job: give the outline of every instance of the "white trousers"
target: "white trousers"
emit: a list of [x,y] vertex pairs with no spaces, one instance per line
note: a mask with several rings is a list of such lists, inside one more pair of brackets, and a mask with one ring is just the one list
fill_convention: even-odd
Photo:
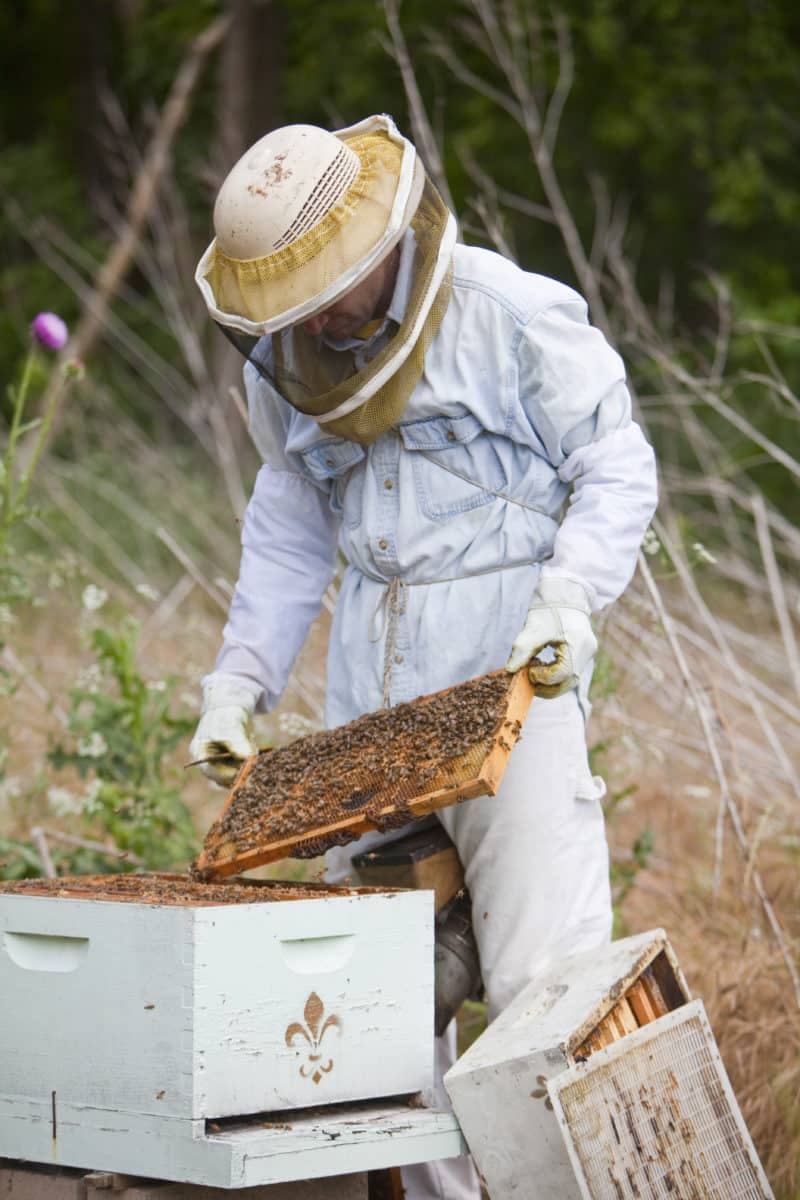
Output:
[[[500,1013],[539,970],[556,957],[600,946],[610,939],[612,922],[608,854],[601,801],[606,789],[601,779],[590,775],[583,720],[574,690],[554,700],[535,699],[496,796],[474,799],[437,814],[459,852],[472,902],[472,917],[491,1020]],[[480,1190],[472,1162],[462,1158],[402,1168],[407,1200],[479,1200]],[[328,854],[328,878],[339,881],[351,872],[350,857],[387,839],[377,832]],[[455,1023],[436,1044],[435,1100],[442,1106],[450,1106],[441,1079],[455,1058]]]

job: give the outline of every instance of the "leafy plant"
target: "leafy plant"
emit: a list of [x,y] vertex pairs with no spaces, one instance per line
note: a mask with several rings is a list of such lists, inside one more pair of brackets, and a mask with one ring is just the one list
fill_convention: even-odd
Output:
[[189,810],[180,797],[180,776],[169,764],[170,753],[192,728],[194,720],[172,714],[171,707],[177,682],[171,679],[147,682],[136,665],[138,623],[125,617],[117,629],[98,627],[91,633],[91,644],[97,659],[97,673],[82,680],[71,692],[68,718],[69,744],[58,743],[48,757],[57,770],[71,768],[89,784],[78,805],[87,824],[111,837],[118,850],[135,855],[148,869],[163,869],[186,861],[196,852],[196,834]]
[[[54,378],[44,366],[37,352],[37,345],[51,351],[61,351],[68,339],[68,330],[61,318],[51,312],[41,312],[31,324],[32,341],[21,372],[19,384],[7,388],[9,424],[0,463],[0,652],[4,645],[3,631],[14,622],[14,609],[31,596],[23,560],[15,544],[15,536],[33,513],[27,498],[34,474],[45,446],[52,422],[70,383],[82,374],[82,367],[75,361],[67,362]],[[41,860],[34,847],[26,842],[0,839],[0,878],[19,878],[39,873]],[[45,398],[41,414],[31,419],[27,413],[32,384],[42,386]],[[15,689],[5,670],[0,667],[0,694],[11,696]],[[7,747],[0,741],[0,785],[6,782]],[[29,452],[21,453],[25,439],[29,439]]]

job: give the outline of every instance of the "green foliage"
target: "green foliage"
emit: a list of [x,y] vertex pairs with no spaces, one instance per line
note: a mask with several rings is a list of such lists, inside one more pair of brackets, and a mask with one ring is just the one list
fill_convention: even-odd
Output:
[[485,1001],[465,1000],[462,1005],[457,1015],[457,1034],[458,1042],[457,1051],[459,1057],[465,1053],[473,1043],[486,1029],[488,1022],[488,1008]]
[[38,877],[42,874],[42,866],[40,857],[31,843],[26,841],[0,837],[0,880],[15,880]]
[[[90,875],[122,869],[122,860],[116,860],[88,848],[69,848],[53,843],[48,846],[55,872],[59,875]],[[17,880],[42,877],[43,863],[38,851],[32,842],[19,839],[0,838],[0,880]]]
[[651,830],[645,829],[635,840],[631,848],[630,856],[623,859],[618,858],[612,863],[611,870],[612,895],[614,910],[614,937],[624,936],[625,924],[622,909],[624,902],[634,885],[639,872],[647,867],[654,851],[654,837]]
[[86,821],[111,836],[118,849],[137,855],[149,869],[164,869],[189,860],[196,850],[196,834],[189,811],[180,797],[180,777],[168,764],[169,753],[189,734],[194,721],[171,713],[176,680],[147,682],[136,667],[137,622],[126,617],[116,629],[96,628],[90,638],[99,669],[99,678],[71,689],[68,744],[58,743],[48,756],[56,769],[72,768],[80,778],[91,780],[82,804]]

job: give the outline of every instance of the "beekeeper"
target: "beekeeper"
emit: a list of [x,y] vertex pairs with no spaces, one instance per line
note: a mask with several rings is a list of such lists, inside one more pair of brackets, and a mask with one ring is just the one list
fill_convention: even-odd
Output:
[[[497,797],[472,801],[439,814],[464,865],[491,1016],[501,1010],[551,956],[603,944],[610,936],[611,912],[601,780],[589,771],[584,727],[596,641],[589,617],[619,597],[633,575],[638,547],[657,501],[653,453],[632,417],[622,361],[588,320],[584,299],[562,283],[524,271],[497,253],[457,243],[455,221],[426,174],[415,148],[384,115],[333,133],[303,124],[275,130],[250,147],[225,179],[214,209],[215,236],[195,274],[211,316],[243,353],[251,435],[263,461],[244,520],[240,573],[214,671],[203,680],[203,710],[190,753],[197,759],[222,750],[238,761],[254,752],[251,717],[276,705],[336,567],[337,546],[347,560],[330,635],[326,720],[332,726],[507,665],[512,670],[527,664],[538,691]],[[403,1170],[408,1197],[478,1197],[477,1182],[467,1159]],[[344,876],[354,846],[330,854],[331,872]],[[207,763],[210,777],[229,783],[235,768]],[[437,1048],[441,1070],[453,1056],[448,1036]],[[381,838],[370,834],[356,850]]]

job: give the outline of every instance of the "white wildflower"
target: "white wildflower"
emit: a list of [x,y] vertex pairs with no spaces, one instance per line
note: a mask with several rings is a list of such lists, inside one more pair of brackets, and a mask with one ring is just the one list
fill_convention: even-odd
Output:
[[102,734],[97,731],[93,731],[88,737],[83,739],[78,743],[77,750],[78,754],[84,757],[95,758],[100,758],[108,751],[108,745]]
[[689,784],[684,786],[683,790],[685,795],[694,799],[708,799],[712,794],[712,790],[709,786],[703,785],[693,785]]
[[4,779],[0,780],[0,810],[8,807],[10,801],[14,800],[22,794],[22,782],[20,777],[14,776],[9,776]]
[[76,679],[76,686],[79,690],[88,692],[93,694],[99,692],[102,681],[102,671],[97,663],[90,664],[79,673]]
[[84,813],[88,816],[95,815],[99,808],[99,796],[103,787],[103,780],[96,776],[88,785],[84,793],[81,806]]
[[706,548],[701,542],[694,542],[692,548],[696,555],[699,561],[711,564],[716,564],[717,560]]
[[83,591],[82,596],[82,603],[85,610],[89,612],[97,611],[102,608],[108,599],[108,594],[106,590],[90,583]]
[[201,707],[201,696],[197,693],[186,691],[180,693],[178,699],[182,704],[195,711],[199,711]]
[[82,799],[66,788],[54,786],[47,789],[47,798],[49,806],[56,816],[61,817],[79,814],[83,808]]
[[652,556],[658,553],[660,549],[660,541],[657,534],[652,528],[648,528],[644,536],[642,544],[642,549],[647,556]]
[[147,683],[147,689],[152,692],[163,693],[167,687],[166,681],[162,680],[155,680]]
[[137,584],[135,589],[138,594],[144,598],[153,602],[157,602],[160,598],[160,594],[158,590],[148,583]]
[[278,725],[281,732],[293,737],[300,737],[316,731],[317,725],[312,721],[296,712],[286,712],[280,714],[278,718]]
[[6,631],[12,627],[16,622],[16,618],[8,604],[0,604],[0,631]]
[[55,569],[50,571],[47,582],[48,589],[56,590],[62,587],[64,583],[64,576],[59,570]]

